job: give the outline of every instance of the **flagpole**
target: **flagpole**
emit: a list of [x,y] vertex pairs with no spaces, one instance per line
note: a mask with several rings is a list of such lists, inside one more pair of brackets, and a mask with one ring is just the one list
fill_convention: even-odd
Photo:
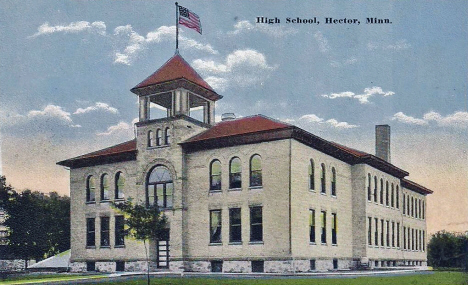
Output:
[[179,28],[179,20],[178,18],[179,16],[178,9],[179,11],[178,6],[178,2],[175,2],[176,8],[176,53],[178,53],[178,44]]

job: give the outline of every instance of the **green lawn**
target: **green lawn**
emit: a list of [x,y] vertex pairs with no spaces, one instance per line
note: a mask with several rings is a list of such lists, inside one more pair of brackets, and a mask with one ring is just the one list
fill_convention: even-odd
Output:
[[[206,285],[291,285],[363,285],[402,285],[406,284],[417,285],[449,285],[453,284],[462,285],[468,285],[468,276],[460,272],[436,272],[433,274],[425,274],[409,275],[394,277],[363,277],[335,279],[327,278],[289,279],[281,279],[277,278],[269,279],[237,279],[215,278],[151,278],[151,285],[197,285],[201,284]],[[106,283],[99,283],[108,285],[115,284],[144,285],[146,284],[145,278],[131,281]]]
[[10,277],[5,280],[0,280],[0,284],[2,285],[22,283],[23,284],[36,284],[42,282],[62,281],[75,280],[83,279],[88,278],[102,278],[102,275],[95,275],[71,274],[29,274],[25,275],[19,275],[14,277]]

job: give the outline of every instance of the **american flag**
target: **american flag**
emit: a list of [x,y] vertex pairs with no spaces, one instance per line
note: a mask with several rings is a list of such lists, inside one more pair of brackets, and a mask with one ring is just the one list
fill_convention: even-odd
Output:
[[187,27],[195,30],[201,34],[202,34],[202,29],[200,20],[198,15],[186,8],[181,6],[178,6],[179,10],[179,24],[181,24]]

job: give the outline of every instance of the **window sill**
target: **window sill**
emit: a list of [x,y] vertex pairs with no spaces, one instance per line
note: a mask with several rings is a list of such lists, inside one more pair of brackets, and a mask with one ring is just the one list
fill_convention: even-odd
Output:
[[332,194],[331,197],[337,199],[337,196]]
[[309,242],[309,245],[316,245],[316,243],[314,242]]
[[95,204],[96,204],[96,201],[86,201],[85,204],[90,204],[88,205]]
[[327,195],[326,192],[320,192],[321,195],[326,196]]
[[109,249],[112,247],[108,246],[100,246],[100,249]]
[[212,194],[220,193],[224,192],[220,189],[221,190],[209,190],[209,193]]
[[251,241],[250,240],[249,245],[262,245],[265,243],[262,241]]
[[147,146],[148,151],[149,150],[156,149],[165,148],[170,146],[170,144],[167,144],[167,145],[151,146]]
[[263,186],[249,186],[249,190],[263,190]]
[[114,245],[114,248],[125,248],[125,245]]
[[242,241],[238,241],[240,242],[229,242],[229,245],[242,245],[243,244]]
[[86,246],[86,249],[96,249],[96,246]]
[[242,188],[229,188],[228,191],[242,191]]
[[337,244],[333,244],[331,245],[337,247],[339,245]]
[[316,192],[316,190],[314,189],[310,189],[309,187],[309,192],[317,193]]
[[220,246],[224,245],[220,242],[215,242],[217,243],[209,243],[209,246]]
[[328,246],[328,244],[323,242],[322,241],[321,245],[326,246]]

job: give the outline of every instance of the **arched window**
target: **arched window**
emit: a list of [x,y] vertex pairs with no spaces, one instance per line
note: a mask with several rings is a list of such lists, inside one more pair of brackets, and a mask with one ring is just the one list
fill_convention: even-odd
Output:
[[[380,179],[380,204],[382,204],[383,206],[384,202],[384,186],[383,179]],[[388,197],[387,195],[387,199],[388,201]]]
[[229,174],[229,188],[232,189],[241,188],[242,186],[242,176],[241,178],[242,171],[241,160],[237,157],[235,157],[231,159],[229,169],[230,169]]
[[170,133],[170,129],[168,126],[165,130],[164,135],[164,141],[165,145],[169,145],[170,143],[170,137],[171,137]]
[[217,160],[213,160],[210,165],[210,190],[221,190],[221,165],[220,161],[216,159]]
[[411,217],[414,217],[414,199],[415,198],[411,197]]
[[394,195],[395,195],[393,182],[391,185],[391,207],[394,207],[395,205],[394,201],[395,199]]
[[400,200],[399,195],[399,187],[400,186],[396,185],[396,208],[399,209]]
[[107,174],[103,174],[101,177],[101,199],[102,201],[107,200],[109,200],[109,179]]
[[315,190],[315,169],[314,162],[311,158],[308,170],[309,178],[309,189],[311,190]]
[[155,141],[154,132],[150,130],[147,135],[148,136],[147,139],[147,146],[150,147],[154,147],[155,145]]
[[332,172],[331,189],[331,194],[332,196],[336,196],[336,171],[334,167],[332,167]]
[[171,208],[173,205],[173,189],[174,191],[173,181],[171,173],[168,168],[162,165],[157,165],[159,166],[154,167],[148,176],[147,180],[146,195],[146,205],[148,206],[152,205],[156,203],[158,207],[163,208]]
[[161,129],[157,129],[156,134],[156,146],[161,146],[162,144],[162,133]]
[[423,201],[422,204],[422,219],[425,219],[425,201]]
[[326,193],[326,171],[325,164],[322,163],[321,166],[321,193]]
[[372,199],[371,184],[371,176],[369,172],[368,176],[368,180],[367,184],[368,182],[367,189],[367,197],[368,201],[371,201]]
[[378,199],[378,184],[377,180],[378,181],[376,176],[374,176],[374,202],[377,203]]
[[387,180],[386,182],[386,189],[385,187],[386,191],[385,189],[386,193],[385,191],[386,199],[386,206],[389,206],[389,184]]
[[[403,197],[402,201],[403,199],[403,206],[402,204],[403,208],[403,213],[405,216],[406,212],[406,200],[404,192],[402,197]],[[397,185],[397,189],[398,191],[398,187]]]
[[86,184],[86,202],[94,202],[95,200],[95,193],[96,189],[95,178],[91,175],[87,177]]
[[260,155],[256,154],[251,157],[250,162],[250,187],[257,187],[262,186],[262,166],[261,159]]
[[407,197],[407,215],[410,216],[410,198],[408,194]]
[[117,173],[115,177],[115,199],[124,199],[125,181],[125,180],[124,176],[122,172],[117,172]]

